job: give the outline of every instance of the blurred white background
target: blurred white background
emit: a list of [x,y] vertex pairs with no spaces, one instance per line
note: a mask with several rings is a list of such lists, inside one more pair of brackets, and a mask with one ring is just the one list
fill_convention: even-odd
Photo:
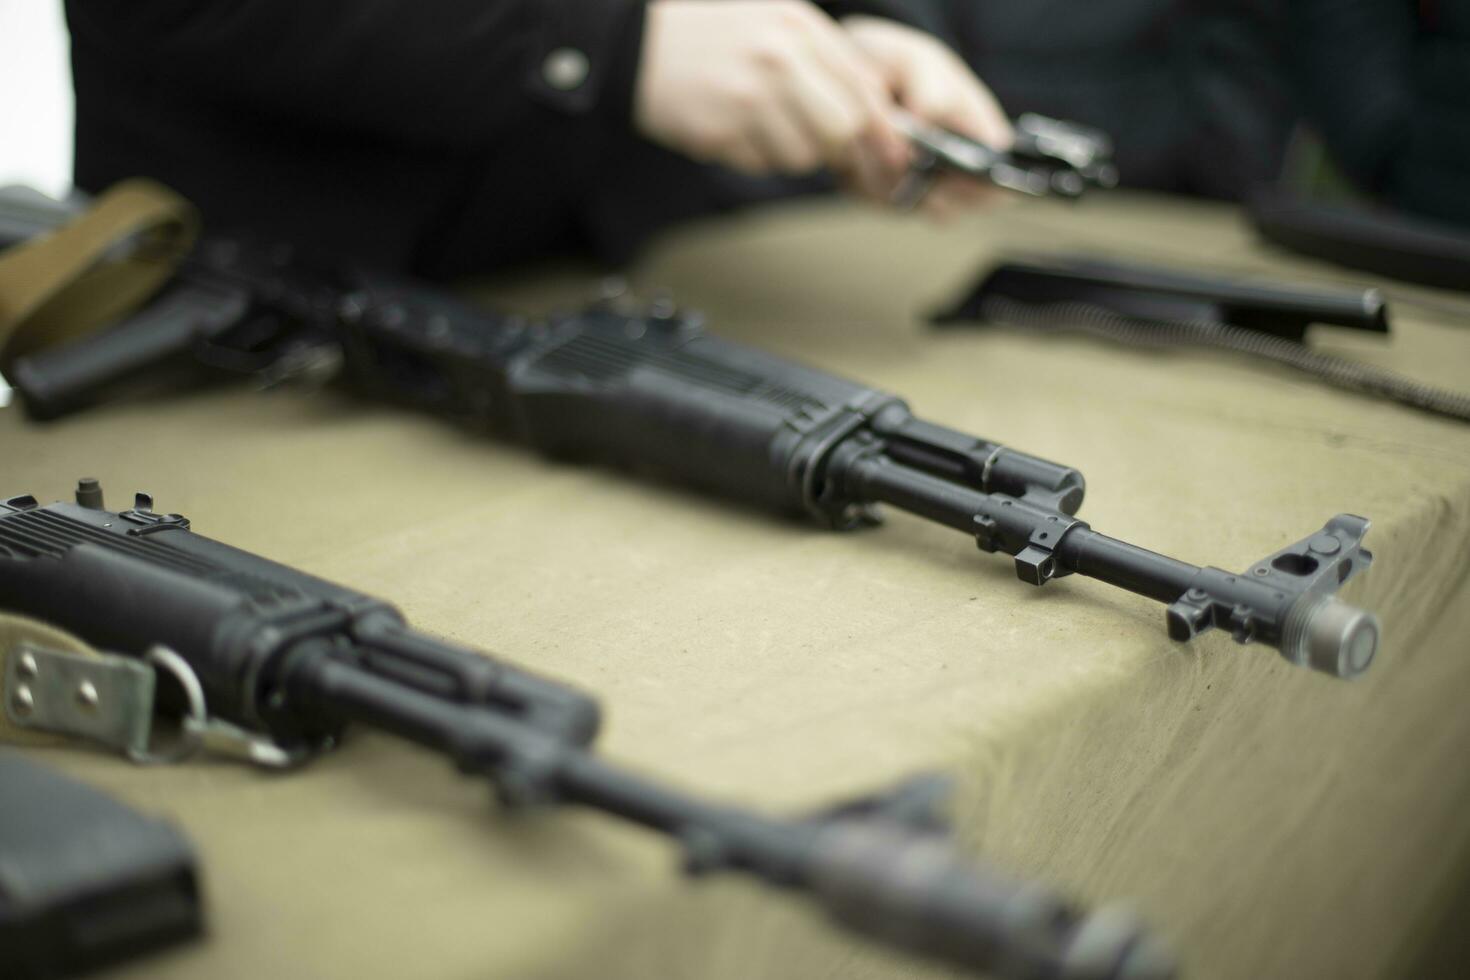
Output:
[[72,167],[73,97],[70,80],[67,42],[61,0],[0,0],[0,185],[23,182],[55,195],[70,187]]

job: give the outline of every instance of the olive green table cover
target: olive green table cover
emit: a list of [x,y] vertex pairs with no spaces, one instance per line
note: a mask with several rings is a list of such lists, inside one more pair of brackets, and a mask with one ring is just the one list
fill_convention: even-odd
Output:
[[[958,832],[976,857],[1094,904],[1125,897],[1178,949],[1190,977],[1398,976],[1464,874],[1470,854],[1470,428],[1219,353],[1133,349],[992,327],[933,332],[923,320],[997,255],[1078,248],[1210,271],[1363,282],[1257,244],[1232,208],[1116,193],[1073,206],[1027,202],[940,229],[830,201],[798,204],[671,233],[631,274],[636,289],[670,288],[722,333],[903,393],[921,416],[1081,468],[1090,488],[1081,514],[1101,531],[1197,563],[1240,569],[1345,511],[1370,516],[1376,564],[1346,596],[1381,613],[1387,644],[1367,677],[1347,684],[1287,666],[1275,653],[1212,634],[1186,648],[1164,637],[1162,606],[1075,576],[1035,590],[959,534],[898,514],[876,531],[831,534],[618,472],[554,464],[435,419],[328,390],[252,392],[246,384],[134,400],[40,427],[12,407],[0,413],[0,493],[65,497],[78,475],[100,476],[114,507],[144,488],[202,533],[397,602],[418,627],[498,653],[597,693],[607,709],[603,751],[620,761],[707,793],[791,813],[929,769],[953,774]],[[33,755],[181,825],[199,846],[210,937],[119,972],[138,977],[874,978],[948,976],[836,935],[797,901],[741,881],[686,882],[666,841],[592,812],[501,814],[486,789],[427,753],[369,732],[299,772],[273,775],[223,761],[147,770],[80,747],[31,748]],[[1470,301],[1395,285],[1390,339],[1317,329],[1314,344],[1440,384],[1470,387]],[[563,268],[486,286],[486,297],[521,310],[573,305],[591,293],[596,277]]]

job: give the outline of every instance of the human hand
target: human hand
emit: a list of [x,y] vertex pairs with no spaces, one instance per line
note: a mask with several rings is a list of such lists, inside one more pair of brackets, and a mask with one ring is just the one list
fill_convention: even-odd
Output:
[[654,141],[699,160],[722,164],[747,173],[807,173],[827,165],[839,173],[868,173],[873,180],[898,180],[910,158],[910,148],[889,117],[893,99],[873,57],[861,55],[846,30],[806,0],[655,0],[648,5],[643,52],[635,91],[634,120],[639,131]]
[[[855,15],[842,21],[843,28],[873,70],[881,76],[893,102],[919,120],[949,129],[1000,150],[1010,149],[1013,137],[1012,126],[993,95],[955,52],[927,33],[885,19]],[[998,197],[999,192],[961,174],[947,174],[937,180],[919,206],[932,216],[943,219]],[[889,200],[898,184],[887,175],[858,166],[852,172],[858,194],[878,199]]]

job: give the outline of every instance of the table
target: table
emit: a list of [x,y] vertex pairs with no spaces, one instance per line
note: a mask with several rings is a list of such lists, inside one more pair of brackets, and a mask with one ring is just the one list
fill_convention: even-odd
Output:
[[[922,321],[998,254],[1066,249],[1307,281],[1363,281],[1257,244],[1231,207],[1114,192],[1076,206],[1027,201],[939,229],[837,202],[802,202],[669,233],[630,273],[636,290],[668,286],[721,332],[905,394],[921,416],[1081,468],[1090,488],[1082,513],[1099,530],[1195,563],[1240,569],[1345,511],[1371,516],[1376,564],[1344,596],[1381,614],[1387,642],[1369,675],[1350,684],[1308,673],[1216,633],[1183,647],[1166,639],[1158,604],[1076,577],[1034,590],[956,533],[899,514],[872,532],[830,534],[617,472],[552,463],[433,419],[335,392],[221,387],[140,398],[43,427],[0,411],[6,492],[64,497],[78,475],[100,476],[114,506],[142,488],[205,534],[397,602],[418,627],[501,654],[600,695],[608,715],[601,746],[610,757],[694,789],[777,810],[797,811],[931,769],[957,778],[953,815],[968,849],[1001,869],[1045,880],[1088,904],[1125,897],[1179,950],[1190,977],[1385,976],[1402,971],[1470,868],[1470,710],[1470,428],[1219,353],[1123,349],[1088,339],[991,327],[933,332]],[[202,855],[210,938],[117,972],[136,977],[923,977],[948,975],[837,936],[800,904],[743,882],[687,883],[664,841],[592,813],[497,814],[486,789],[416,748],[365,732],[303,771],[282,777],[220,761],[146,770],[84,748],[35,749],[34,755],[184,827]],[[1470,385],[1470,301],[1393,285],[1394,335],[1387,341],[1319,328],[1314,344],[1444,385]],[[588,271],[564,266],[479,286],[485,297],[523,310],[570,305],[594,290]]]

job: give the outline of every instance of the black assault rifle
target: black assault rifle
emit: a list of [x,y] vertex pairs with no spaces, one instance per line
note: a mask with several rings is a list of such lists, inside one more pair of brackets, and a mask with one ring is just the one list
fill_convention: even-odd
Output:
[[[1219,626],[1241,643],[1265,643],[1293,663],[1345,678],[1364,671],[1377,651],[1380,630],[1376,617],[1334,597],[1339,586],[1373,559],[1361,543],[1369,521],[1341,513],[1319,530],[1238,572],[1186,563],[1099,533],[1077,517],[1085,482],[1078,470],[916,418],[902,398],[710,335],[698,319],[661,304],[637,313],[606,305],[543,319],[496,315],[423,285],[348,271],[310,269],[284,248],[262,249],[216,238],[202,242],[149,307],[102,332],[16,360],[7,373],[33,416],[46,419],[73,410],[166,360],[181,360],[257,376],[268,382],[341,373],[356,389],[473,423],[552,455],[661,470],[686,482],[845,530],[874,521],[874,504],[888,504],[973,535],[981,550],[1012,555],[1020,578],[1036,586],[1071,573],[1084,574],[1167,604],[1167,633],[1178,641]],[[0,246],[41,233],[67,220],[67,207],[0,191]]]
[[595,808],[670,836],[684,849],[689,873],[740,872],[807,895],[849,930],[921,955],[1022,980],[1155,980],[1173,975],[1170,957],[1121,910],[1079,913],[1035,884],[1013,881],[965,863],[946,839],[933,778],[913,780],[893,793],[857,800],[802,819],[779,819],[698,799],[615,767],[590,749],[600,723],[598,704],[574,689],[411,629],[391,605],[194,533],[181,515],[158,513],[145,493],[125,512],[107,511],[96,480],[82,480],[76,502],[41,506],[29,495],[0,502],[0,609],[39,618],[110,652],[123,670],[106,676],[98,658],[79,658],[41,649],[12,651],[6,662],[4,710],[14,724],[97,735],[129,720],[121,715],[136,700],[128,677],[143,670],[148,701],[155,681],[132,657],[172,671],[189,693],[191,719],[203,727],[220,718],[240,736],[267,735],[270,744],[250,746],[256,759],[325,744],[351,722],[384,730],[442,752],[467,773],[489,778],[505,805],[562,804]]

